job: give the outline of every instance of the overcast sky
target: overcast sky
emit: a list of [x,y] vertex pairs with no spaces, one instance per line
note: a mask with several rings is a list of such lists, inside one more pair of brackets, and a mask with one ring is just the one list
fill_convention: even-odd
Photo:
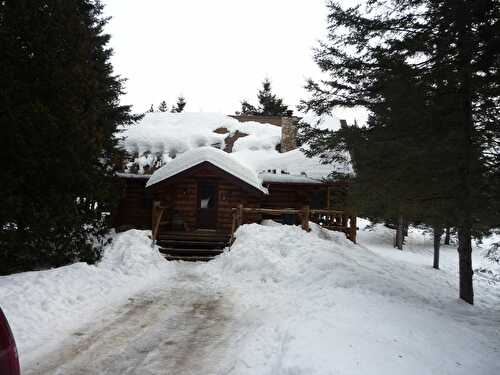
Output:
[[[271,79],[274,91],[293,109],[307,94],[303,87],[307,77],[319,78],[320,72],[312,58],[312,48],[317,46],[317,40],[325,38],[327,11],[324,0],[104,0],[105,14],[112,17],[106,31],[111,34],[111,46],[114,50],[113,64],[116,72],[128,79],[123,104],[133,104],[135,111],[142,112],[165,99],[170,107],[181,93],[187,101],[186,111],[213,111],[231,114],[240,109],[241,100],[246,99],[253,103],[257,103],[256,94],[265,76]],[[337,117],[364,122],[364,111],[336,110]]]

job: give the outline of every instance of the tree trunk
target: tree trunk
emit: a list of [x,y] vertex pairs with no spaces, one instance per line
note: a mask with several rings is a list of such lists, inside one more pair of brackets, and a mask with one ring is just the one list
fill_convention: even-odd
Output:
[[450,227],[446,227],[445,231],[445,235],[444,244],[446,245],[450,245],[451,229]]
[[397,224],[395,242],[394,247],[398,248],[399,250],[403,250],[403,242],[404,238],[403,233],[404,228],[403,217],[401,214],[398,218],[398,222]]
[[474,127],[472,105],[473,99],[472,74],[472,13],[467,0],[462,0],[457,9],[457,16],[458,40],[457,46],[458,54],[457,59],[458,65],[459,91],[461,96],[462,126],[462,138],[461,151],[462,157],[459,161],[459,171],[461,179],[459,205],[461,222],[458,228],[459,278],[459,292],[460,298],[473,305],[473,274],[471,256],[472,249],[471,240],[473,200],[472,189],[474,183],[472,176],[473,150],[474,146],[473,139]]
[[434,253],[433,264],[433,268],[438,269],[439,269],[439,265],[440,247],[440,242],[443,231],[441,227],[437,226],[433,228],[433,237]]
[[458,230],[458,234],[459,272],[459,297],[468,303],[473,304],[474,293],[473,292],[473,273],[471,255],[472,250],[471,241],[471,233],[470,228],[464,227],[460,227]]

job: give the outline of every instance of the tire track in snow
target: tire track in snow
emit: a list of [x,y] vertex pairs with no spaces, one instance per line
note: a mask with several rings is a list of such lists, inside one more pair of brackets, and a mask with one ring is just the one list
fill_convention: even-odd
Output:
[[165,287],[158,288],[142,295],[136,295],[130,301],[94,327],[90,325],[63,342],[59,350],[43,357],[44,363],[38,363],[25,370],[26,375],[41,374],[71,375],[101,374],[220,374],[218,364],[226,352],[233,324],[232,317],[232,306],[228,295],[205,289],[206,285],[195,282],[180,282],[176,279],[175,283],[167,282]]

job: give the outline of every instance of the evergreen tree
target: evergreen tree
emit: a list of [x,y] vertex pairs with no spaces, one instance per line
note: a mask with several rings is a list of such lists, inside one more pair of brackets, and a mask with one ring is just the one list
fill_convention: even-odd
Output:
[[154,107],[152,103],[148,111],[147,112],[147,113],[151,113],[155,112],[154,109]]
[[186,107],[186,102],[184,97],[182,95],[178,97],[176,105],[172,107],[171,113],[179,113],[183,112],[185,105]]
[[262,84],[262,89],[258,91],[259,108],[259,112],[264,116],[285,116],[287,113],[288,107],[283,104],[283,100],[272,93],[270,80],[266,78]]
[[[328,157],[328,149],[347,144],[352,156],[357,175],[355,180],[362,204],[368,205],[368,196],[374,197],[373,211],[383,216],[402,214],[417,220],[424,220],[436,230],[436,238],[443,226],[455,226],[459,232],[460,298],[473,304],[471,253],[471,236],[498,224],[499,200],[499,114],[500,92],[498,63],[500,56],[498,27],[500,20],[500,8],[495,0],[468,1],[464,0],[369,0],[363,13],[359,7],[344,9],[335,2],[329,2],[329,41],[321,44],[315,57],[321,69],[330,76],[320,83],[310,81],[307,86],[313,96],[304,105],[321,113],[339,105],[349,106],[362,105],[367,107],[371,114],[367,129],[342,130],[332,138],[306,129],[305,135],[311,135],[324,148],[313,151]],[[370,189],[363,192],[360,186]]]
[[0,157],[3,162],[0,189],[2,200],[0,207],[0,274],[65,264],[79,260],[91,262],[99,259],[103,236],[107,229],[104,218],[116,194],[114,190],[114,166],[122,156],[117,147],[116,126],[129,124],[139,118],[130,114],[130,107],[119,104],[123,81],[113,73],[110,58],[112,52],[107,46],[109,35],[102,33],[107,20],[102,15],[102,4],[96,0],[21,0],[0,2],[0,126],[3,132],[0,141]]
[[255,107],[246,100],[243,100],[241,103],[241,112],[239,112],[243,115],[258,115],[259,113]]
[[283,99],[279,98],[274,94],[272,93],[271,84],[270,80],[266,78],[262,84],[262,88],[257,95],[260,106],[257,108],[244,99],[241,104],[242,107],[239,113],[245,115],[272,116],[288,116],[288,107],[283,104]]
[[162,101],[159,106],[158,109],[158,111],[162,112],[166,112],[168,111],[168,107],[166,101]]

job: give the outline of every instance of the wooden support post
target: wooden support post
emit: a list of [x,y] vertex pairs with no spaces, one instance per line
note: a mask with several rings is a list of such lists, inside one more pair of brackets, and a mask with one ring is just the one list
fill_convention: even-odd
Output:
[[165,207],[161,207],[161,202],[157,201],[156,200],[153,204],[152,211],[152,245],[150,246],[154,247],[158,235],[160,223],[162,218]]
[[238,227],[242,225],[243,223],[243,217],[244,213],[243,204],[239,204],[238,207],[238,216],[237,225]]
[[159,201],[155,201],[153,202],[152,211],[152,222],[151,226],[152,234],[152,242],[151,246],[154,247],[156,238],[157,218],[157,214],[160,204],[160,202]]
[[310,213],[310,207],[308,206],[304,206],[302,210],[301,216],[302,218],[302,229],[308,231],[309,233],[310,229],[309,227]]
[[353,216],[350,216],[350,219],[349,238],[354,243],[356,243],[357,227],[357,218],[354,214]]
[[237,211],[233,209],[232,212],[232,224],[231,231],[230,244],[231,246],[234,240],[234,234],[236,230],[237,218]]

